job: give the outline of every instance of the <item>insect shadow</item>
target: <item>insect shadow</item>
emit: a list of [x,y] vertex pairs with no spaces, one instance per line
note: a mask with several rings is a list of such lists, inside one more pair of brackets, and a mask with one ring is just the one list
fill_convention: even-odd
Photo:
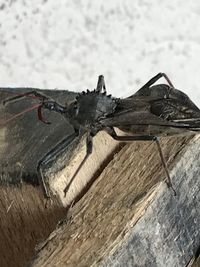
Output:
[[[62,105],[46,95],[35,90],[8,98],[3,101],[4,105],[17,101],[25,97],[31,96],[38,99],[40,102],[29,110],[37,109],[38,119],[45,124],[51,124],[42,116],[42,110],[45,109],[56,112],[64,116],[73,128],[73,133],[69,135],[60,142],[45,155],[38,163],[37,168],[38,176],[43,188],[44,194],[46,198],[50,198],[50,191],[47,181],[43,174],[43,169],[47,164],[66,150],[70,144],[74,142],[75,139],[81,135],[86,134],[86,154],[68,183],[64,190],[65,196],[75,178],[86,161],[93,151],[93,137],[100,131],[105,131],[114,139],[120,142],[139,141],[153,141],[157,146],[161,161],[165,171],[167,180],[167,185],[172,188],[175,195],[176,193],[173,187],[171,180],[159,141],[159,137],[164,136],[173,136],[179,134],[193,134],[200,131],[200,109],[190,100],[188,96],[179,90],[175,89],[173,85],[165,73],[159,73],[144,85],[134,94],[124,99],[113,97],[107,94],[105,83],[103,74],[99,76],[96,88],[92,91],[88,90],[77,95],[75,100],[66,106]],[[162,77],[164,77],[168,84],[152,85]],[[129,134],[124,136],[119,136],[114,129],[117,128]],[[22,111],[19,115],[23,114]]]

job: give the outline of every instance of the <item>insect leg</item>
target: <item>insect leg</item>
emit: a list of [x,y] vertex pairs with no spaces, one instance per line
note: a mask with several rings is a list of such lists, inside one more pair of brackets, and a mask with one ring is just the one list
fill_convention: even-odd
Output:
[[172,83],[168,77],[165,73],[158,73],[158,74],[149,80],[146,84],[142,86],[139,90],[150,87],[151,86],[158,80],[163,77],[165,78],[168,83],[170,87],[174,88],[173,84]]
[[42,103],[38,108],[38,119],[44,123],[48,124],[52,124],[51,123],[45,120],[42,115],[42,108],[44,109],[48,109],[48,110],[57,112],[62,114],[66,112],[66,107],[63,106],[59,104],[53,100],[51,100],[45,101],[47,100],[43,101]]
[[75,139],[78,135],[78,131],[74,131],[76,132],[74,133],[69,136],[65,138],[59,143],[51,150],[38,162],[37,169],[39,180],[39,181],[41,184],[46,198],[50,198],[49,190],[48,190],[44,175],[43,176],[42,168],[45,166],[59,155],[66,150],[66,149]]
[[113,127],[106,131],[116,140],[119,141],[127,142],[128,141],[152,141],[156,142],[156,143],[161,160],[163,166],[166,174],[167,179],[167,183],[168,187],[171,187],[174,193],[175,196],[176,194],[176,192],[172,185],[171,179],[169,173],[167,166],[162,150],[158,139],[156,136],[150,135],[132,136],[118,136],[115,131]]
[[8,98],[4,100],[3,101],[3,105],[4,105],[10,102],[18,100],[25,97],[31,97],[38,98],[43,101],[48,99],[50,98],[45,95],[41,93],[39,93],[36,91],[29,91],[31,92],[27,92],[23,94],[19,94],[14,96],[15,97]]
[[92,152],[93,146],[92,137],[90,133],[89,133],[86,140],[86,154],[82,161],[78,167],[74,174],[70,180],[68,184],[65,188],[64,191],[64,192],[65,197],[67,193],[69,189],[69,188],[74,180],[76,176],[86,161],[89,156]]
[[106,89],[104,77],[103,75],[100,75],[98,79],[96,90],[99,94],[102,90],[103,91],[106,93]]

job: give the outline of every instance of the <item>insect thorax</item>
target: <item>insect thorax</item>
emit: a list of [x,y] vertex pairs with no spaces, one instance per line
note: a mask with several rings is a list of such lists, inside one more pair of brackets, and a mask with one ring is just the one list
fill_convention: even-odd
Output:
[[104,93],[99,93],[95,91],[96,90],[90,92],[89,89],[87,92],[83,92],[76,97],[76,101],[71,104],[70,107],[70,119],[77,122],[81,125],[86,127],[90,125],[97,124],[99,120],[106,117],[114,112],[117,104],[116,103],[116,99],[112,98],[109,94],[109,96]]

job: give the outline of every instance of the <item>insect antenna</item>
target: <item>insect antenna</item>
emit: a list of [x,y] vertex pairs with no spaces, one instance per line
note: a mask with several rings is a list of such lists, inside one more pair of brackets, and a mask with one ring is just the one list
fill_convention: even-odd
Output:
[[6,105],[7,103],[14,102],[17,100],[21,99],[25,97],[33,99],[37,99],[44,100],[49,98],[41,93],[36,92],[38,91],[31,91],[29,92],[24,93],[16,94],[12,97],[8,98],[4,100],[3,99],[3,103],[2,101],[3,105]]
[[6,120],[2,121],[0,121],[0,125],[5,125],[15,119],[35,109],[39,110],[38,111],[38,119],[44,122],[46,121],[42,118],[41,110],[41,106],[43,105],[39,104],[36,104],[38,105],[34,105],[16,114],[10,118]]
[[15,115],[3,123],[4,124],[16,118],[17,117],[22,115],[34,109],[37,109],[38,119],[44,123],[49,124],[51,123],[47,121],[43,118],[41,110],[43,107],[43,102],[51,99],[47,96],[39,92],[35,91],[30,91],[25,93],[19,94],[14,94],[16,95],[10,98],[4,99],[2,103],[5,105],[11,102],[14,102],[23,98],[26,97],[34,99],[39,99],[42,103],[35,105]]

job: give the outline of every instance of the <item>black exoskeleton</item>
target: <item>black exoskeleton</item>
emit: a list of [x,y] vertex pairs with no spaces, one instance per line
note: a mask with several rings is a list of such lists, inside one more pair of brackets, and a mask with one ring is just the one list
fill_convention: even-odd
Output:
[[[74,129],[74,133],[63,140],[40,160],[38,164],[38,174],[42,183],[44,191],[46,197],[50,197],[49,189],[47,188],[41,168],[62,151],[82,132],[86,133],[86,154],[64,191],[65,195],[66,194],[72,182],[87,159],[92,152],[93,145],[92,141],[94,136],[100,131],[104,130],[116,140],[125,142],[130,141],[155,141],[158,148],[159,154],[166,173],[168,186],[173,188],[166,164],[159,142],[158,137],[178,134],[193,133],[200,130],[200,111],[196,105],[192,102],[186,94],[174,88],[167,76],[163,73],[159,73],[149,81],[138,91],[133,95],[125,99],[115,98],[107,94],[103,75],[99,76],[97,86],[95,90],[80,93],[72,103],[67,106],[63,106],[44,95],[34,91],[10,98],[4,101],[4,104],[17,100],[28,95],[33,95],[41,100],[38,109],[38,119],[45,123],[50,123],[42,117],[42,109],[46,109],[60,113],[70,122]],[[114,128],[118,128],[130,134],[127,136],[118,136]],[[169,85],[161,84],[152,86],[161,77],[165,78]]]

